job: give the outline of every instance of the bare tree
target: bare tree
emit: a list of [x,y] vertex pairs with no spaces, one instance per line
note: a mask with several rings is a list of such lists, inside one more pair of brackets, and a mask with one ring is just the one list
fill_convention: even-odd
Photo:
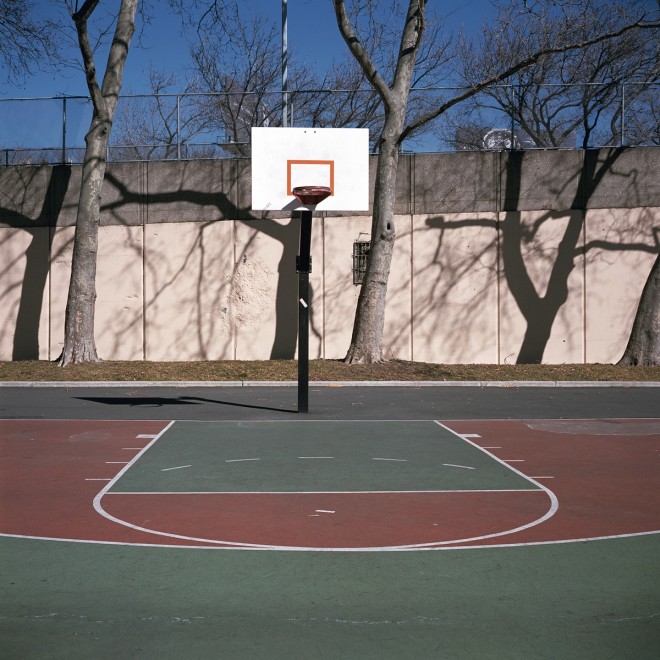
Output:
[[[196,40],[191,47],[191,54],[201,87],[209,96],[200,95],[198,105],[206,120],[206,130],[220,136],[222,140],[233,144],[231,151],[241,156],[249,155],[250,128],[254,126],[282,126],[280,26],[267,20],[236,0],[213,1],[195,0],[192,4],[194,11],[187,14],[196,31]],[[384,121],[382,106],[375,90],[364,87],[362,71],[351,56],[336,61],[323,76],[300,62],[292,49],[288,54],[288,68],[289,124],[298,126],[337,127],[365,127],[380,132]],[[381,31],[369,34],[370,43],[377,40],[382,45],[384,38]]]
[[633,90],[632,100],[627,98],[623,118],[624,126],[622,130],[624,144],[633,145],[660,146],[660,80],[655,82],[628,83],[625,87],[626,91]]
[[116,108],[122,85],[123,72],[132,36],[134,32],[138,0],[121,0],[102,84],[98,83],[93,49],[91,45],[88,23],[100,0],[86,0],[77,12],[69,5],[76,30],[93,111],[90,127],[85,137],[86,147],[83,166],[73,251],[72,270],[66,309],[64,343],[63,350],[58,362],[62,367],[72,363],[98,361],[94,334],[94,318],[96,295],[96,273],[101,192],[106,168],[106,155]]
[[35,69],[42,67],[57,54],[57,26],[54,22],[39,15],[35,3],[31,0],[0,0],[0,59],[4,65],[4,78],[11,81],[19,80],[26,74]]
[[[456,122],[452,122],[455,134],[446,138],[458,148],[485,148],[483,137],[487,130],[493,128],[493,116],[507,116],[503,126],[510,136],[513,125],[522,149],[528,144],[537,147],[583,147],[640,143],[646,136],[639,130],[652,111],[652,95],[647,94],[648,84],[657,81],[660,74],[660,44],[657,32],[649,30],[631,30],[616,39],[599,42],[583,49],[569,50],[538,62],[520,72],[511,84],[492,87],[461,105]],[[497,49],[504,33],[515,23],[515,34],[508,34],[504,56],[510,63],[523,57],[531,42],[540,49],[550,36],[554,42],[569,28],[568,23],[574,17],[561,13],[545,15],[541,19],[533,13],[512,16],[510,11],[503,14],[495,25],[485,29],[483,50],[475,54],[474,49],[463,47],[461,55],[463,83],[468,86],[476,85],[493,70],[492,51]],[[623,8],[618,11],[603,12],[602,7],[586,6],[582,19],[585,25],[597,25],[600,30],[615,29]],[[624,137],[622,133],[624,102],[629,126]],[[530,35],[525,41],[513,37],[522,33]]]
[[[220,3],[210,3],[200,15],[190,14],[190,20],[196,21],[197,41],[191,46],[191,54],[196,72],[203,90],[212,94],[198,98],[199,112],[204,116],[206,130],[217,134],[219,142],[233,144],[232,150],[239,156],[248,156],[251,126],[281,126],[281,94],[275,91],[280,89],[279,28],[235,0]],[[292,69],[291,85],[308,87],[313,79],[308,69],[299,66]]]
[[199,84],[195,78],[189,79],[181,89],[176,75],[151,69],[148,73],[148,78],[151,95],[123,96],[117,110],[112,142],[113,146],[112,151],[121,150],[123,160],[127,158],[141,160],[176,158],[204,129],[204,117],[200,110],[195,95],[199,90]]
[[[379,68],[377,54],[371,53],[356,27],[356,21],[367,14],[373,22],[375,2],[368,0],[353,3],[352,17],[344,0],[333,0],[339,29],[350,51],[360,65],[367,80],[379,94],[385,111],[384,128],[377,142],[379,151],[375,187],[370,256],[357,307],[351,343],[346,358],[347,363],[382,361],[382,346],[387,286],[395,238],[394,203],[398,156],[402,143],[426,124],[485,89],[503,81],[550,56],[594,45],[623,35],[632,30],[659,27],[660,23],[647,20],[653,13],[642,7],[632,16],[615,22],[606,29],[583,23],[582,12],[592,0],[565,0],[546,9],[563,12],[567,15],[566,30],[560,33],[542,32],[543,39],[536,43],[520,30],[516,22],[507,23],[511,31],[499,31],[500,40],[494,41],[490,51],[490,68],[478,82],[426,112],[417,113],[412,117],[407,116],[410,89],[426,26],[426,0],[409,0],[400,35],[400,43],[390,84],[385,80],[383,67]],[[529,45],[522,53],[512,54],[508,46],[512,38]],[[388,26],[393,22],[392,14],[388,13]],[[537,15],[537,24],[542,25],[542,15]]]
[[382,360],[382,347],[386,292],[395,238],[394,213],[397,168],[401,137],[406,117],[407,104],[416,59],[419,52],[426,24],[424,0],[411,0],[407,10],[392,84],[387,84],[356,32],[343,0],[333,0],[339,29],[351,52],[361,66],[365,76],[378,93],[384,106],[385,121],[378,143],[379,152],[376,176],[370,254],[367,270],[360,293],[351,344],[346,358],[347,362],[377,362]]
[[353,59],[336,62],[322,79],[314,82],[314,87],[307,90],[298,89],[291,94],[291,103],[294,109],[295,125],[318,127],[342,127],[369,128],[371,132],[379,133],[382,129],[384,117],[379,97],[373,89],[366,89],[362,86],[363,74]]

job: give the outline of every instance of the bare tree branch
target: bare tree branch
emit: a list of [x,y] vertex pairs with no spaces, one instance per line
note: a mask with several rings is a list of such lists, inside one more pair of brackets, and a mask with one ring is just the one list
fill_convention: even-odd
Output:
[[77,32],[80,51],[83,59],[83,64],[87,85],[96,114],[101,115],[105,115],[107,111],[102,93],[97,81],[96,69],[92,46],[91,46],[87,24],[89,18],[99,2],[99,0],[86,0],[82,8],[72,16]]
[[362,69],[367,79],[380,95],[387,108],[391,99],[391,89],[376,68],[364,46],[357,37],[346,10],[345,2],[342,0],[333,0],[339,30],[349,49]]
[[660,22],[646,22],[641,21],[625,26],[615,31],[599,35],[591,39],[556,47],[551,47],[540,50],[509,67],[475,85],[429,112],[417,118],[403,129],[399,141],[401,143],[421,126],[443,114],[452,107],[468,99],[487,88],[497,84],[526,68],[549,56],[572,50],[580,49],[622,36],[632,30],[641,29],[656,29],[660,27]]
[[35,9],[33,0],[0,0],[0,59],[4,64],[4,76],[7,81],[20,80],[33,69],[40,69],[50,62],[57,59],[58,47],[58,26],[51,20],[40,17]]

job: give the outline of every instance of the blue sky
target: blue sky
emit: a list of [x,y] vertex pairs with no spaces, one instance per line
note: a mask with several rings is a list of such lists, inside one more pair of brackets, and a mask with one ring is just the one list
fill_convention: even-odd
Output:
[[[62,100],[10,101],[6,99],[45,98],[68,96],[89,96],[81,68],[65,67],[51,72],[36,72],[20,84],[11,85],[0,79],[0,149],[61,147],[64,121],[64,107]],[[171,10],[168,0],[150,0],[152,21],[142,30],[138,29],[131,45],[124,75],[123,95],[150,93],[147,74],[150,69],[177,74],[182,82],[190,70],[190,41],[181,33],[181,18]],[[331,0],[288,0],[288,42],[297,59],[324,72],[333,61],[346,56],[347,48],[339,34]],[[436,0],[437,10],[447,17],[447,31],[456,31],[462,27],[469,33],[477,33],[485,20],[495,12],[489,0]],[[66,106],[66,147],[82,146],[89,123],[89,103],[69,100]],[[281,23],[281,0],[242,0],[246,9],[261,14],[279,27]],[[61,6],[61,0],[34,0],[41,11],[55,17],[54,7]],[[103,75],[106,54],[98,53],[97,60],[99,80]],[[74,39],[76,34],[65,11],[61,17]],[[79,60],[79,51],[75,45],[67,52],[71,58]],[[102,0],[101,6],[118,7],[118,0]],[[66,40],[63,32],[62,43]]]
[[[145,73],[152,67],[159,70],[180,72],[184,76],[190,65],[189,43],[181,33],[181,19],[173,13],[167,0],[152,0],[151,8],[152,20],[142,33],[141,45],[134,39],[125,71],[124,93],[145,93],[149,91]],[[295,51],[299,59],[325,70],[333,59],[344,55],[346,47],[338,32],[330,0],[288,0],[288,46]],[[66,95],[88,95],[82,71],[73,69],[63,69],[57,72],[35,73],[20,84],[0,83],[0,98],[28,97],[46,97]],[[450,29],[456,29],[462,25],[470,32],[476,31],[486,18],[494,13],[489,0],[446,0],[436,9],[446,15]],[[246,9],[261,13],[279,26],[281,19],[281,0],[243,0]],[[46,13],[51,14],[55,0],[37,0],[37,6]],[[102,73],[104,63],[103,58],[99,56],[97,66]],[[71,55],[78,58],[78,53],[72,48]]]

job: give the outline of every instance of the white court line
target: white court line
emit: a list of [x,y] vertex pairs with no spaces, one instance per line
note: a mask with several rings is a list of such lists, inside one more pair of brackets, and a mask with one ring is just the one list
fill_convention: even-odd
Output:
[[475,467],[459,465],[451,464],[443,464],[443,466],[458,468],[465,469],[473,470],[477,469]]
[[227,463],[239,462],[254,461],[258,461],[262,459],[258,458],[242,458],[240,459],[229,459],[224,461]]
[[106,461],[105,464],[114,464],[125,465],[129,462],[125,461]]
[[450,493],[454,494],[471,493],[482,493],[486,494],[495,493],[537,493],[541,491],[538,487],[528,489],[488,489],[434,490],[372,490],[350,491],[256,491],[116,491],[108,492],[105,496],[138,495],[232,495],[262,495],[266,496],[281,495],[328,495],[393,494],[435,494]]
[[383,461],[402,462],[407,462],[407,459],[386,458],[377,458],[375,457],[371,460],[378,461]]
[[135,437],[138,439],[153,439],[159,436],[156,435],[154,434],[140,434]]
[[85,478],[85,481],[104,481],[108,482],[112,480],[108,478]]
[[481,435],[479,434],[459,434],[464,438],[481,438]]
[[525,460],[523,459],[501,459],[506,463],[521,462],[525,462]]
[[161,471],[169,471],[182,469],[192,467],[192,465],[183,465],[181,466],[171,467],[169,468],[161,469]]
[[[146,528],[115,517],[103,510],[100,504],[101,493],[95,499],[95,509],[102,515],[112,521],[131,529],[168,538],[210,544],[216,547],[233,547],[241,549],[261,549],[285,551],[324,551],[345,552],[352,551],[375,552],[440,548],[444,546],[461,543],[474,542],[506,535],[532,527],[548,516],[548,514],[542,518],[522,526],[513,529],[491,534],[451,540],[417,544],[390,546],[350,547],[331,548],[308,546],[271,545],[242,542],[235,542],[183,535]],[[531,492],[548,491],[542,487]],[[325,491],[325,495],[332,494]],[[133,495],[137,493],[123,493]],[[464,491],[450,491],[454,492],[466,492]],[[116,495],[122,493],[109,493]]]
[[[465,545],[431,545],[422,547],[414,546],[367,548],[322,548],[286,547],[265,545],[261,546],[250,546],[246,544],[222,544],[222,542],[215,542],[210,546],[156,543],[134,543],[123,541],[108,541],[93,539],[75,539],[47,536],[0,533],[0,537],[87,544],[152,548],[201,550],[240,550],[277,551],[281,550],[294,551],[351,552],[371,552],[375,551],[394,552],[425,551],[458,551],[524,547],[613,540],[627,538],[642,537],[660,534],[660,529],[647,531],[598,536],[515,543],[509,543]],[[102,516],[127,527],[124,521],[113,519],[100,507],[100,500],[103,495],[128,494],[128,493],[107,492],[110,486],[106,486],[97,496],[94,501],[95,508]],[[365,421],[388,421],[413,423],[417,421],[432,421],[430,420],[361,420]],[[539,488],[556,500],[556,496],[546,487],[541,484],[536,484]],[[545,477],[529,477],[519,472],[512,467],[506,466],[529,481]],[[27,419],[23,421],[51,423],[51,420],[41,420]],[[144,451],[154,443],[150,443],[147,447],[133,448],[124,448]],[[256,420],[250,423],[272,423],[271,420]],[[498,449],[501,447],[480,447],[475,444],[478,449]],[[336,420],[358,424],[360,420]],[[634,418],[642,421],[651,420],[655,422],[655,418]],[[160,435],[172,426],[175,422],[170,422]],[[502,422],[501,418],[481,421]],[[208,423],[203,420],[186,420],[201,423]],[[511,492],[509,491],[490,491],[475,491],[478,492]],[[318,422],[323,420],[301,420],[299,421]],[[447,424],[453,421],[463,422],[465,420],[447,420]],[[160,493],[130,493],[131,494],[146,494],[151,495]],[[239,423],[243,420],[224,420]],[[427,491],[431,492],[458,492],[456,491]],[[457,540],[449,543],[460,543],[465,541]],[[437,420],[435,423],[441,426],[447,428]],[[454,434],[461,437],[457,432],[447,429]],[[528,492],[538,492],[537,487]],[[157,534],[151,530],[143,530],[149,533]],[[525,488],[515,492],[527,492]],[[80,421],[63,419],[58,421]],[[539,420],[517,420],[522,422]],[[544,518],[549,518],[549,511]],[[114,420],[96,420],[100,421],[116,421]],[[424,491],[408,491],[417,493]],[[497,460],[496,456],[488,455]],[[327,495],[327,490],[321,492]],[[504,533],[512,533],[518,530]],[[556,421],[567,421],[563,419]]]
[[299,456],[298,459],[334,459],[334,457],[330,456]]
[[[597,541],[603,541],[660,535],[660,529],[648,531],[626,533],[622,534],[541,541],[479,545],[421,547],[384,547],[375,549],[384,552],[445,551],[456,551],[513,548],[535,546],[556,545]],[[211,550],[240,551],[244,550],[259,551],[278,551],[283,549],[278,546],[271,546],[251,547],[246,545],[242,546],[230,546],[218,544],[211,546],[153,543],[140,543],[121,541],[109,541],[90,539],[72,539],[68,538],[4,533],[0,533],[0,537],[33,540],[99,545],[124,546],[150,548],[197,550],[207,551]],[[294,548],[283,548],[288,551],[301,552],[313,551],[318,552],[374,552],[374,548]],[[313,514],[308,514],[312,517],[320,517]]]
[[[557,498],[550,490],[493,456],[488,454],[492,458],[533,484],[549,496],[551,505],[545,515],[527,524],[511,529],[491,534],[481,535],[460,539],[427,543],[395,546],[380,546],[361,548],[324,548],[300,546],[272,545],[225,541],[218,539],[203,538],[158,531],[133,524],[115,517],[105,511],[101,505],[101,499],[110,490],[112,483],[106,486],[94,499],[94,507],[99,514],[112,521],[131,529],[168,538],[210,544],[216,547],[227,547],[292,551],[370,551],[374,552],[439,548],[443,546],[472,542],[476,542],[512,534],[535,526],[546,520],[556,513],[558,506]],[[481,451],[483,451],[479,446],[464,438],[439,422],[435,421],[437,425]],[[115,482],[131,466],[129,465],[116,477]],[[153,440],[144,451],[153,445],[157,439]],[[175,422],[171,422],[161,435]],[[132,462],[136,461],[143,452],[141,452]]]
[[[559,502],[557,496],[548,488],[536,480],[536,478],[526,475],[485,450],[477,444],[464,437],[436,419],[435,423],[454,435],[462,439],[480,451],[486,454],[491,458],[536,486],[547,494],[550,500],[550,506],[547,512],[539,518],[531,522],[509,530],[475,537],[474,540],[480,541],[512,534],[540,525],[555,515],[559,507]],[[448,543],[442,542],[433,544],[422,544],[425,546],[439,547]],[[452,543],[472,542],[471,538],[464,541],[452,541]],[[413,546],[400,546],[407,548]],[[420,544],[414,547],[421,547]]]

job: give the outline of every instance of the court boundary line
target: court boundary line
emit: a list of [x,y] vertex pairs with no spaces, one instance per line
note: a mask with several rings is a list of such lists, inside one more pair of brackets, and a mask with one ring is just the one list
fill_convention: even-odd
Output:
[[393,494],[458,493],[494,493],[543,492],[542,488],[521,489],[476,489],[454,490],[384,490],[378,491],[374,490],[346,491],[114,491],[106,493],[106,496],[121,495],[270,495],[304,495],[367,494]]
[[[0,533],[0,538],[11,538],[42,541],[90,544],[167,549],[177,549],[214,551],[219,550],[239,551],[243,550],[264,551],[286,551],[296,552],[300,551],[309,552],[309,549],[295,547],[283,550],[275,546],[271,547],[263,547],[208,545],[184,545],[94,540],[90,539],[70,539],[58,537],[53,537]],[[644,536],[660,535],[660,529],[649,531],[570,539],[559,539],[548,541],[531,541],[518,543],[500,544],[474,545],[441,546],[417,548],[395,547],[382,549],[386,552],[446,551],[475,550],[484,550],[533,546],[558,545],[623,539]],[[311,551],[328,552],[373,552],[368,548],[357,548],[348,550],[341,548],[320,549],[312,548]]]
[[[158,423],[167,424],[171,422],[184,423],[223,423],[227,422],[256,424],[271,423],[353,423],[376,422],[401,422],[410,423],[439,421],[432,418],[415,418],[411,419],[401,418],[375,419],[319,419],[309,418],[299,419],[295,418],[281,419],[257,419],[253,420],[239,419],[182,419],[172,420],[165,418],[110,419],[106,418],[63,418],[8,417],[0,419],[0,423],[5,422],[77,422],[88,423],[101,422],[134,423]],[[545,421],[569,422],[586,421],[647,421],[660,422],[660,417],[561,417],[516,418],[510,417],[500,417],[498,418],[443,418],[444,423],[499,422],[519,422],[523,423]]]

